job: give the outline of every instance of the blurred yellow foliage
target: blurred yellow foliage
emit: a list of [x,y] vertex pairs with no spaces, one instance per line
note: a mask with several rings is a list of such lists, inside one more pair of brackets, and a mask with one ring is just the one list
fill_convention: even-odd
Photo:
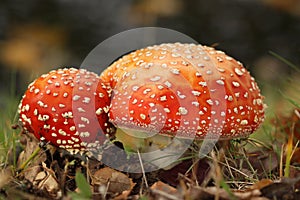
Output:
[[273,7],[289,12],[291,14],[295,15],[300,16],[300,1],[298,0],[261,0],[265,3],[272,6]]
[[56,27],[38,24],[28,24],[24,25],[18,25],[17,27],[13,27],[8,36],[7,40],[1,43],[0,48],[0,54],[1,62],[7,67],[17,68],[19,70],[24,70],[33,72],[38,73],[44,72],[56,65],[61,65],[62,62],[66,60],[67,56],[64,50],[66,39],[66,35],[63,29]]
[[137,1],[137,3],[133,6],[131,11],[130,13],[131,17],[130,19],[136,23],[149,24],[155,24],[159,16],[163,16],[168,17],[173,16],[181,12],[183,6],[183,2],[179,0],[146,0],[144,1]]

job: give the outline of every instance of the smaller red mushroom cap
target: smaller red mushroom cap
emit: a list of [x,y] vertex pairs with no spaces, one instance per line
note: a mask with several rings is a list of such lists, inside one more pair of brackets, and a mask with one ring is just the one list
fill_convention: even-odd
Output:
[[105,134],[111,134],[113,129],[108,120],[108,114],[111,90],[109,86],[106,86],[96,74],[83,69],[66,68],[51,71],[47,74],[42,75],[29,85],[19,105],[19,109],[20,121],[25,130],[34,134],[37,139],[48,142],[60,148],[66,149],[72,153],[76,153],[80,151],[96,149],[101,145],[105,138]]
[[123,57],[111,65],[101,76],[104,81],[110,84],[113,90],[110,113],[110,120],[116,127],[144,132],[148,131],[166,135],[176,135],[180,137],[202,139],[208,134],[216,134],[222,139],[246,136],[254,132],[264,120],[264,103],[257,84],[254,79],[242,64],[223,52],[210,47],[199,45],[174,43],[176,44],[163,44],[149,47],[135,51]]

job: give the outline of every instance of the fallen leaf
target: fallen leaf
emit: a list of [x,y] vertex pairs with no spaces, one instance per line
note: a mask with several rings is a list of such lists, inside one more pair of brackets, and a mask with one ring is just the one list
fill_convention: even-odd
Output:
[[42,168],[38,165],[34,166],[33,166],[26,169],[20,174],[21,176],[24,175],[24,178],[31,182],[32,184],[33,182],[36,178],[37,174],[42,171]]
[[96,171],[91,177],[92,179],[92,185],[97,186],[105,186],[108,193],[122,193],[123,191],[132,190],[135,184],[132,181],[128,176],[120,172],[115,170],[108,167],[106,167]]
[[155,183],[149,188],[152,190],[158,190],[163,191],[170,194],[176,194],[178,192],[177,189],[167,184],[160,181],[159,181]]
[[269,179],[263,179],[257,182],[253,185],[252,184],[251,189],[255,190],[253,189],[259,189],[259,190],[273,183],[273,181]]
[[[22,134],[21,137],[21,139],[25,146],[23,151],[19,155],[17,164],[18,168],[26,161],[28,160],[28,159],[32,154],[38,147],[39,145],[39,141],[31,134]],[[39,165],[41,163],[46,161],[48,159],[42,150],[40,150],[37,156],[29,163],[27,167]]]
[[206,188],[200,187],[192,187],[190,192],[191,198],[191,199],[196,200],[200,199],[205,200],[209,200],[218,198],[224,200],[230,200],[234,199],[243,200],[268,200],[267,198],[263,197],[261,197],[261,193],[258,189],[243,191],[232,191],[232,197],[226,190],[222,188],[212,187],[204,187]]
[[5,186],[5,185],[9,183],[9,182],[12,178],[12,173],[11,169],[8,168],[0,170],[0,189]]

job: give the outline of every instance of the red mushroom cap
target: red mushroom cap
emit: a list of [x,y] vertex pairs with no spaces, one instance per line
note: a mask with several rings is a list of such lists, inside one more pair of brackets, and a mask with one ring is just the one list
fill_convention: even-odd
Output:
[[264,120],[264,109],[263,98],[254,79],[241,63],[222,52],[210,47],[192,44],[163,44],[138,50],[127,55],[112,64],[101,76],[104,81],[109,83],[113,89],[110,113],[110,120],[116,127],[140,131],[146,131],[168,135],[176,135],[180,137],[202,139],[209,133],[215,134],[224,139],[247,136],[255,131]]
[[97,148],[105,138],[105,134],[111,134],[112,127],[108,120],[108,114],[110,99],[110,95],[111,89],[102,82],[96,74],[83,69],[66,68],[52,71],[41,76],[30,84],[21,101],[19,107],[20,120],[25,130],[34,134],[36,138],[50,143],[60,148],[64,148],[73,153],[89,149]]

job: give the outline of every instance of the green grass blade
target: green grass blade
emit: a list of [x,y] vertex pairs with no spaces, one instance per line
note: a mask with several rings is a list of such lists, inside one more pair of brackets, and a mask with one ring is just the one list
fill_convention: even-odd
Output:
[[296,65],[284,58],[278,54],[272,51],[269,51],[270,54],[286,64],[296,71],[299,72],[300,72],[300,69]]

